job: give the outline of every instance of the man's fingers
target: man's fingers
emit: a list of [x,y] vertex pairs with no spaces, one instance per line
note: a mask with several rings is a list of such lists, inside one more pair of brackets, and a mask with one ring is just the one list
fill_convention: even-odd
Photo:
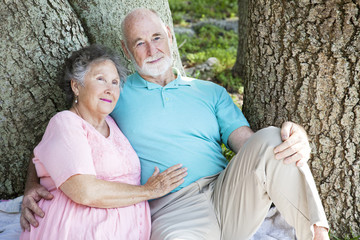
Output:
[[292,129],[293,123],[289,122],[286,122],[282,124],[281,131],[281,137],[283,141],[285,141],[290,137]]
[[40,197],[45,199],[46,200],[50,200],[54,197],[53,196],[46,188],[41,188],[37,190],[37,192]]
[[25,219],[23,215],[21,215],[20,220],[20,224],[23,231],[28,230],[26,231],[30,231],[30,226],[29,222]]
[[283,150],[278,152],[275,154],[275,158],[279,160],[282,159],[289,157],[300,151],[302,146],[303,145],[299,144],[290,145],[284,142],[284,148]]
[[28,208],[24,208],[22,211],[21,219],[20,220],[21,226],[29,231],[30,231],[30,224],[35,227],[37,227],[39,223],[38,222],[35,218],[33,214]]
[[[23,203],[23,207],[26,214],[28,214],[24,217],[29,220],[34,218],[32,212],[40,217],[43,217],[45,215],[43,211],[37,204],[37,203],[34,199],[30,198],[25,198]],[[31,217],[27,216],[30,215],[31,215]],[[31,209],[31,213],[30,211]],[[31,225],[33,225],[32,223]]]

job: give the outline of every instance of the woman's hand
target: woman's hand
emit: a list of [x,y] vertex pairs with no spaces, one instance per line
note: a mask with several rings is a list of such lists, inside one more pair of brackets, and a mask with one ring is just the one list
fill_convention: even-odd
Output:
[[155,170],[153,174],[148,180],[144,186],[149,192],[150,194],[150,199],[158,198],[165,195],[182,184],[184,182],[184,178],[187,174],[187,168],[181,168],[183,164],[178,164],[171,167],[160,173],[159,167],[155,167]]

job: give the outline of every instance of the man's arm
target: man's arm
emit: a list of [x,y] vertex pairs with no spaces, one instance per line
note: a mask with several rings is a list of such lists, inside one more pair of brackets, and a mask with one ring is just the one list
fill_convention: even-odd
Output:
[[254,133],[249,127],[245,126],[238,128],[232,132],[229,136],[228,141],[228,145],[231,149],[233,152],[238,153],[241,148],[244,144]]
[[[288,164],[296,162],[296,166],[301,166],[309,160],[310,156],[311,149],[308,140],[307,134],[303,127],[299,125],[292,122],[286,122],[282,125],[281,132],[281,136],[283,143],[274,148],[275,159],[283,159],[284,163]],[[228,139],[228,146],[232,149],[236,154],[244,144],[252,135],[254,133],[249,127],[243,126],[233,131],[230,135]]]
[[22,229],[30,231],[30,224],[37,228],[38,223],[35,218],[35,214],[43,218],[44,214],[41,208],[38,207],[37,202],[43,198],[49,200],[53,198],[53,195],[49,192],[48,192],[46,188],[39,184],[39,179],[36,173],[35,165],[30,159],[27,176],[27,180],[25,186],[24,196],[22,201],[20,222]]

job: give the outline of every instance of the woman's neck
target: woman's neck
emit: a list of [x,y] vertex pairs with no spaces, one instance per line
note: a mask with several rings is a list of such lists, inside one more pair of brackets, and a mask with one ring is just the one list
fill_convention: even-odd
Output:
[[101,115],[97,116],[96,114],[93,114],[86,110],[81,108],[82,107],[77,104],[74,104],[69,110],[76,114],[83,119],[93,126],[97,131],[103,135],[103,136],[108,137],[110,133],[109,127],[105,121],[106,115]]

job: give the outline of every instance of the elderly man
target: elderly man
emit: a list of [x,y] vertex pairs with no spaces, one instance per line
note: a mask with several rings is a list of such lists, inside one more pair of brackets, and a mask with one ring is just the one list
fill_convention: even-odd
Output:
[[[142,168],[142,184],[150,177],[156,165],[162,170],[180,162],[188,169],[188,175],[183,184],[168,195],[150,202],[152,218],[152,240],[169,239],[249,239],[256,231],[264,219],[273,201],[288,223],[295,227],[297,239],[328,239],[327,233],[328,225],[325,214],[307,163],[310,153],[310,149],[305,131],[299,126],[290,122],[283,124],[282,129],[271,127],[253,133],[241,111],[235,106],[224,88],[209,82],[183,77],[173,69],[171,51],[172,33],[154,11],[142,8],[133,11],[127,15],[122,24],[124,37],[123,48],[128,58],[132,60],[137,72],[129,76],[112,116],[129,140],[139,156]],[[51,195],[37,184],[30,164],[28,182],[24,199],[21,222],[23,227],[27,228],[29,223],[37,225],[32,213],[44,215],[35,203],[42,197],[51,199]],[[237,153],[228,165],[221,153],[221,141]]]

